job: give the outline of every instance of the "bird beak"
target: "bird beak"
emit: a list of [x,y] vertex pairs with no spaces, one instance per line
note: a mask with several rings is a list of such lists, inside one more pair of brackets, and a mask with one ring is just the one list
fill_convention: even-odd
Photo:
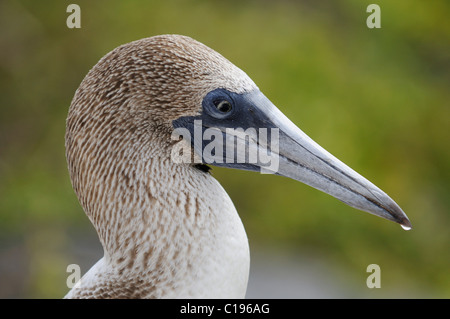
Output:
[[372,183],[336,158],[315,142],[295,125],[264,96],[259,96],[260,105],[264,105],[265,113],[275,127],[279,129],[279,140],[278,151],[279,165],[277,174],[297,180],[324,192],[355,208],[398,223],[409,230],[412,226],[407,216],[397,204],[384,192]]
[[[328,194],[355,208],[398,223],[406,230],[412,227],[408,218],[399,206],[383,191],[332,155],[310,138],[294,124],[258,90],[250,93],[232,95],[238,111],[230,119],[214,120],[205,116],[198,117],[194,125],[201,126],[202,132],[213,129],[221,134],[223,138],[221,144],[217,134],[215,140],[216,144],[214,155],[204,151],[208,149],[203,136],[203,141],[193,146],[197,153],[202,154],[202,161],[209,164],[234,168],[250,170],[259,170],[263,173],[271,173],[287,177],[304,183]],[[251,161],[252,154],[256,154],[253,161]],[[224,151],[218,152],[219,148]]]

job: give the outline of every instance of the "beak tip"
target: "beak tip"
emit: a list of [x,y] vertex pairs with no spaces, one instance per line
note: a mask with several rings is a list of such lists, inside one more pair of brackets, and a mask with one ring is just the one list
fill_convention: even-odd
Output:
[[382,201],[383,208],[387,211],[388,215],[388,219],[389,219],[399,224],[405,230],[410,230],[412,229],[412,225],[409,219],[402,209],[399,206],[399,205],[386,195],[384,196],[386,196]]

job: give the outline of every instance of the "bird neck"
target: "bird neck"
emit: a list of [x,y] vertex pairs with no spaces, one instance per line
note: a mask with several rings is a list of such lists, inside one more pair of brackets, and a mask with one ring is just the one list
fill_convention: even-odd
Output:
[[[87,167],[94,166],[84,178],[91,183],[83,186],[73,185],[87,214],[97,231],[105,253],[104,258],[86,276],[98,284],[100,279],[119,283],[124,280],[130,283],[130,278],[139,278],[146,290],[139,296],[156,297],[244,297],[247,283],[249,266],[249,254],[248,243],[244,228],[231,200],[221,186],[210,174],[186,164],[174,164],[168,154],[144,150],[141,146],[140,150],[114,153],[121,158],[109,159],[103,167],[95,167],[94,163],[105,163],[105,159],[93,159],[93,163],[86,163]],[[90,174],[97,174],[94,179]],[[111,274],[104,278],[105,273]]]

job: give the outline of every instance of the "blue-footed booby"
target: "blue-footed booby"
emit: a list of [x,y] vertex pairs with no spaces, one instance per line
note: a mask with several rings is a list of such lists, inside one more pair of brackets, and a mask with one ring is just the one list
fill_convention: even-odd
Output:
[[[329,194],[353,207],[401,224],[405,228],[411,228],[409,220],[397,204],[380,189],[334,157],[307,136],[264,96],[249,76],[217,52],[189,37],[177,35],[162,35],[139,40],[120,46],[104,56],[86,75],[75,94],[69,109],[65,139],[66,154],[72,185],[81,205],[97,232],[105,254],[67,294],[65,298],[244,298],[246,293],[250,259],[248,239],[240,218],[229,196],[209,171],[209,165],[273,173],[300,181]],[[251,160],[251,151],[268,156],[277,163],[269,166],[257,156]],[[181,160],[176,156],[185,154],[191,152]],[[263,138],[262,129],[268,132]]]

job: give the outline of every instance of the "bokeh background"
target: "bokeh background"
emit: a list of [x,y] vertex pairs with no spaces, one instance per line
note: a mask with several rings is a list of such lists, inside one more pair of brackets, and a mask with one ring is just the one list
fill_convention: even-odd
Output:
[[[252,265],[248,297],[409,298],[450,298],[450,34],[450,2],[442,0],[253,1],[13,1],[1,0],[0,9],[0,298],[61,298],[66,292],[67,264],[78,263],[84,274],[103,254],[95,232],[80,206],[70,184],[64,153],[65,118],[74,93],[86,73],[104,54],[124,43],[158,34],[174,33],[188,35],[218,51],[250,75],[264,93],[298,126],[326,149],[384,190],[398,202],[413,223],[414,229],[406,233],[396,224],[353,209],[331,197],[302,184],[282,177],[214,168],[213,173],[230,194],[247,229],[252,253]],[[370,289],[366,287],[367,265],[376,263],[381,267],[381,289]],[[368,29],[366,8],[373,1],[381,7],[381,29]],[[81,6],[81,29],[68,29],[66,7],[73,2]]]

